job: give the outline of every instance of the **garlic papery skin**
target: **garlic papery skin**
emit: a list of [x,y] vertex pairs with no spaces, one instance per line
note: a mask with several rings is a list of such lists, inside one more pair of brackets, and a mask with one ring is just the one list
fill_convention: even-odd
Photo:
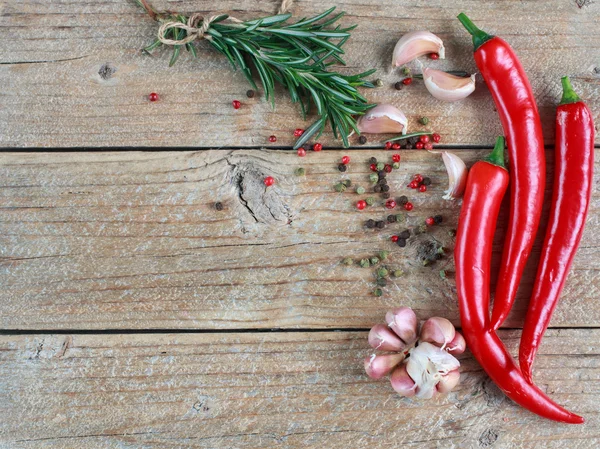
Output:
[[407,134],[408,121],[404,113],[397,108],[389,104],[381,104],[371,109],[359,118],[357,122],[357,128],[362,133],[382,134],[385,133],[396,133]]
[[379,355],[373,354],[365,359],[364,364],[365,370],[368,376],[374,379],[381,379],[392,371],[392,369],[402,362],[405,357],[403,353],[391,354]]
[[401,339],[384,324],[377,324],[369,331],[368,340],[370,346],[376,350],[387,351],[402,351],[407,347]]
[[424,399],[428,399],[434,396],[437,391],[437,386],[444,376],[448,375],[451,372],[458,369],[460,365],[459,361],[446,351],[432,344],[425,342],[419,342],[421,343],[410,351],[410,356],[406,365],[407,372],[416,385],[416,397]]
[[417,340],[417,327],[418,323],[416,315],[412,309],[408,307],[402,307],[386,313],[385,319],[390,329],[408,346],[412,345]]
[[442,158],[446,168],[449,180],[449,184],[448,188],[445,192],[443,199],[450,200],[459,198],[463,195],[466,185],[468,170],[463,160],[458,156],[453,153],[444,151],[442,154]]
[[402,36],[396,44],[393,52],[392,63],[393,67],[399,67],[421,56],[432,53],[438,53],[440,59],[445,59],[445,49],[442,41],[439,37],[428,31],[413,31]]
[[443,71],[427,68],[423,69],[423,77],[424,83],[428,91],[436,98],[443,101],[452,102],[462,100],[472,93],[475,89],[475,74],[468,77],[461,77],[450,74]]

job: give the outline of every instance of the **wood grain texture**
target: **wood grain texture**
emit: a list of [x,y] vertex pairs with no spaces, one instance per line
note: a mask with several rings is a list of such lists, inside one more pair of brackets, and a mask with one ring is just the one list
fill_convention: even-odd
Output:
[[[587,423],[577,427],[546,421],[511,403],[488,379],[470,356],[461,357],[461,385],[448,395],[423,402],[397,397],[387,380],[371,381],[363,372],[362,361],[370,352],[363,332],[112,335],[52,335],[0,336],[0,446],[13,449],[104,448],[315,448],[422,447],[457,448],[588,448],[600,446],[600,415],[597,402],[600,392],[600,330],[550,330],[538,357],[536,381],[554,400],[586,417]],[[518,344],[518,331],[501,333],[513,352]]]
[[[453,239],[448,232],[456,226],[460,205],[440,199],[448,181],[440,156],[421,151],[403,151],[400,169],[387,176],[394,196],[408,194],[415,207],[410,214],[403,212],[406,222],[387,226],[384,230],[368,230],[363,224],[368,218],[385,219],[389,213],[380,198],[375,206],[359,213],[353,205],[362,197],[353,192],[336,193],[332,185],[344,178],[369,188],[367,159],[373,155],[383,161],[391,159],[391,151],[312,152],[303,160],[291,152],[264,150],[218,150],[194,152],[5,153],[0,156],[0,328],[6,329],[121,329],[364,328],[371,326],[387,309],[401,305],[413,307],[422,318],[440,314],[458,323],[452,256]],[[597,256],[600,198],[595,187],[586,232],[551,325],[560,327],[599,326],[600,310],[597,304],[600,262]],[[344,257],[358,259],[375,255],[381,250],[391,251],[387,266],[404,270],[406,276],[391,280],[382,297],[374,297],[375,270],[340,264]],[[390,236],[435,214],[442,214],[445,222],[412,239],[405,250],[390,242]],[[528,267],[519,297],[506,326],[520,328],[536,267],[535,258]],[[434,238],[449,250],[444,259],[425,268],[416,255]],[[417,171],[433,179],[427,193],[416,193],[405,186]],[[352,157],[348,174],[341,175],[336,168],[341,154]],[[488,151],[458,151],[470,165]],[[499,256],[506,217],[503,213],[494,251]],[[262,182],[269,174],[277,179],[275,186],[266,189]],[[304,177],[293,176],[294,170],[302,165],[307,170]],[[548,181],[552,179],[552,158],[549,152]],[[224,211],[214,209],[214,201],[223,201]],[[447,270],[447,279],[440,277],[440,270]],[[534,257],[541,247],[538,239]]]
[[[50,2],[25,1],[0,3],[0,138],[0,147],[136,147],[143,146],[236,147],[268,145],[268,135],[278,135],[277,145],[290,146],[294,128],[307,126],[282,90],[278,95],[276,112],[259,96],[251,100],[244,98],[248,86],[241,73],[232,73],[225,59],[200,42],[198,61],[184,55],[175,67],[168,69],[168,53],[159,51],[154,57],[143,56],[139,50],[150,42],[157,28],[132,1],[118,0],[97,2],[57,0]],[[581,8],[572,0],[486,2],[466,0],[459,3],[439,0],[407,2],[372,0],[349,0],[340,4],[310,0],[296,1],[292,12],[298,17],[321,12],[326,6],[335,5],[349,13],[343,23],[359,25],[346,47],[347,70],[354,73],[376,67],[385,87],[365,92],[370,101],[392,103],[402,108],[410,118],[411,128],[418,129],[417,119],[424,115],[431,119],[431,126],[443,135],[445,144],[491,145],[501,130],[491,99],[480,77],[477,92],[462,103],[447,104],[434,100],[419,82],[399,93],[391,87],[401,76],[389,69],[393,45],[404,32],[427,28],[445,40],[448,60],[424,63],[436,68],[475,71],[470,38],[455,18],[462,9],[482,28],[506,38],[516,49],[528,74],[541,110],[546,141],[553,141],[554,108],[560,96],[560,75],[570,75],[578,92],[588,101],[599,123],[600,105],[600,3],[592,2]],[[280,1],[226,0],[218,3],[220,8],[244,19],[275,13]],[[156,7],[191,12],[214,12],[215,3],[208,0],[156,2]],[[146,96],[153,91],[160,93],[161,101],[149,104]],[[245,103],[237,112],[230,106],[234,98]],[[323,142],[332,144],[331,135],[326,135]]]

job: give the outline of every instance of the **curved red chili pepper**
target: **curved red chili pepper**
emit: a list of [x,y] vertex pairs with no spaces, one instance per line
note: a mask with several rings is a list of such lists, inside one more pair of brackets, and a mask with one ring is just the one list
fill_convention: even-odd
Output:
[[462,12],[458,18],[473,37],[475,61],[494,99],[507,141],[511,179],[510,185],[511,193],[509,225],[507,230],[492,312],[491,325],[493,329],[499,328],[507,316],[513,304],[526,262],[531,252],[541,215],[545,182],[545,159],[542,128],[536,103],[529,82],[521,64],[510,46],[502,39],[489,35],[475,26]]
[[574,256],[581,239],[591,197],[594,159],[594,125],[592,116],[590,111],[573,90],[566,76],[562,79],[563,89],[563,96],[556,113],[555,171],[554,186],[550,216],[535,283],[526,318],[520,344],[519,359],[521,368],[526,379],[531,382],[532,365],[537,351],[558,301]]
[[482,367],[494,382],[507,396],[520,405],[541,416],[552,420],[569,423],[582,423],[583,419],[556,404],[534,385],[527,382],[515,362],[498,337],[495,330],[491,329],[488,309],[490,296],[490,279],[492,244],[499,208],[508,184],[508,173],[503,167],[504,140],[499,138],[494,151],[487,161],[480,161],[474,164],[469,173],[458,225],[455,250],[456,280],[462,328],[463,334],[469,348]]

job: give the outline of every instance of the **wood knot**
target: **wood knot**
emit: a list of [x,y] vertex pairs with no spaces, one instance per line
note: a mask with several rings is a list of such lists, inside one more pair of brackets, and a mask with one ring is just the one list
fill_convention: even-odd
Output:
[[478,440],[479,446],[484,447],[489,447],[493,445],[497,440],[499,436],[499,434],[497,430],[492,428],[489,428],[484,431],[480,436]]
[[97,74],[101,77],[100,78],[104,80],[108,80],[116,73],[117,69],[107,62],[101,66]]

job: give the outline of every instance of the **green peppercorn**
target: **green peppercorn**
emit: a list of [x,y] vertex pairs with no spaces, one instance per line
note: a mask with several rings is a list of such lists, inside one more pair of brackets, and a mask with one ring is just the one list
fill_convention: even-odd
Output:
[[398,162],[394,162],[392,165],[393,170],[394,169],[398,169],[400,168],[400,164]]
[[385,268],[384,267],[380,267],[377,271],[377,276],[380,278],[386,277],[388,274],[388,270]]
[[350,179],[346,179],[341,182],[347,187],[351,187],[352,183]]
[[380,171],[384,170],[385,166],[386,165],[382,162],[378,162],[376,165],[377,170]]
[[383,82],[381,79],[376,79],[374,83],[374,85],[378,87],[382,87],[384,83]]
[[422,125],[426,125],[430,122],[429,121],[428,117],[424,117],[426,116],[420,118],[422,119],[419,120]]
[[338,192],[344,192],[346,190],[346,186],[345,185],[341,183],[338,183],[334,185],[334,189]]
[[383,292],[381,288],[376,288],[373,293],[374,293],[375,296],[380,297],[383,295]]
[[409,76],[411,73],[410,69],[407,67],[403,67],[402,72],[405,76]]
[[393,276],[397,278],[402,276],[405,273],[402,270],[398,269],[397,269],[393,271]]
[[378,264],[379,263],[379,259],[377,257],[373,257],[371,258],[370,259],[370,264],[373,265],[373,266]]
[[367,143],[367,138],[363,135],[362,134],[359,138],[359,143],[362,144],[363,144]]
[[366,268],[370,267],[370,263],[369,259],[361,259],[359,264],[362,268]]
[[379,179],[378,175],[374,173],[371,173],[369,176],[369,178],[372,183],[376,183]]
[[345,257],[342,262],[345,265],[349,265],[347,266],[353,265],[354,262],[352,258],[348,257]]
[[384,251],[380,251],[379,256],[380,260],[387,260],[387,259],[389,255],[389,251],[383,250]]
[[365,202],[368,204],[366,205],[372,206],[375,202],[375,198],[373,197],[367,197],[365,200]]
[[387,280],[384,278],[381,277],[376,280],[376,284],[381,287],[383,287],[387,285]]
[[295,174],[298,176],[304,176],[305,174],[305,169],[301,167],[300,167],[295,170]]
[[359,185],[356,189],[356,193],[360,195],[364,194],[365,192],[365,191],[364,187],[360,186]]
[[454,229],[452,229],[448,231],[449,236],[451,237],[455,237],[456,235],[456,230]]
[[405,221],[405,215],[401,214],[396,214],[396,222],[397,222],[401,223]]
[[428,225],[423,224],[419,226],[418,225],[418,229],[420,233],[424,233],[427,232],[428,227],[426,226]]
[[447,278],[447,274],[445,270],[440,270],[440,275],[441,279],[445,280]]

